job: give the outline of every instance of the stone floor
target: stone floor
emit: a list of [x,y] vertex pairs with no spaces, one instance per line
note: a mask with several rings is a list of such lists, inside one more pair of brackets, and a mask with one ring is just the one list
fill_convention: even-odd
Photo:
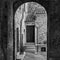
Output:
[[47,60],[47,56],[45,55],[39,54],[35,54],[27,52],[24,58],[24,60]]
[[21,56],[18,51],[17,58],[19,60],[47,60],[47,51],[43,52],[42,51],[38,51],[38,53],[35,53],[30,50],[31,51],[25,51]]

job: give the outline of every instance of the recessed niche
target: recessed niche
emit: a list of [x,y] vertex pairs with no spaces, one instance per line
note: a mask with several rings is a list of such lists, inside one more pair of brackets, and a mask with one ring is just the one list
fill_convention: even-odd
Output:
[[46,47],[41,47],[41,52],[46,52]]

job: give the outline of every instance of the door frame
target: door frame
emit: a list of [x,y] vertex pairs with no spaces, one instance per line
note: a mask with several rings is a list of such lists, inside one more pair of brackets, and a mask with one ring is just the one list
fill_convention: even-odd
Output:
[[[26,26],[35,26],[35,22],[26,22],[26,24],[25,24]],[[33,43],[33,42],[27,42],[27,39],[26,39],[26,43]],[[34,27],[34,30],[35,30],[35,27]],[[35,41],[34,41],[35,44]],[[35,36],[35,35],[34,36]],[[34,37],[35,38],[35,37]],[[34,40],[35,40],[35,39]]]

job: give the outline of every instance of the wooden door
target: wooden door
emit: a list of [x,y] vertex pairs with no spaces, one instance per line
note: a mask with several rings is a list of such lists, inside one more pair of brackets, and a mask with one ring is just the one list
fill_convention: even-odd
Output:
[[34,44],[35,40],[35,27],[33,26],[26,26],[26,38],[27,42],[33,42]]

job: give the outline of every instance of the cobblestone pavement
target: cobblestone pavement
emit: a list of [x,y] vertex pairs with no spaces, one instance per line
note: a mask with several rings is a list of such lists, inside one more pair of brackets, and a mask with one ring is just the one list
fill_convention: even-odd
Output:
[[46,56],[35,54],[30,53],[26,53],[25,58],[24,56],[24,60],[47,60]]

